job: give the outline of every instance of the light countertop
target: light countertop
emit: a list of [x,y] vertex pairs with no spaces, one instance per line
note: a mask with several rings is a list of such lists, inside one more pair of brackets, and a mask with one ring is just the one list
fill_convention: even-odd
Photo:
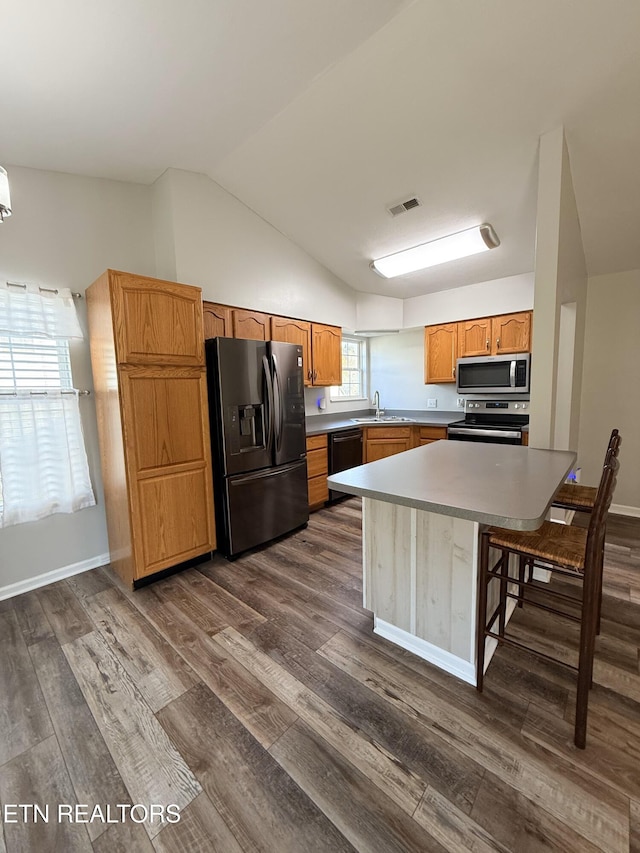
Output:
[[473,442],[438,441],[433,443],[332,475],[328,479],[329,487],[347,493],[516,530],[535,530],[542,524],[555,494],[574,464],[577,456],[573,451],[541,450],[527,447]]
[[[376,426],[376,424],[363,424],[354,422],[351,418],[371,417],[375,414],[375,410],[358,410],[339,414],[321,415],[311,415],[306,417],[306,432],[308,436],[354,428],[369,426]],[[389,427],[396,426],[400,427],[416,425],[421,426],[440,426],[445,427],[457,420],[464,418],[464,412],[461,408],[457,412],[413,410],[395,410],[385,409],[385,414],[391,416],[412,418],[411,422],[382,422],[378,425]]]

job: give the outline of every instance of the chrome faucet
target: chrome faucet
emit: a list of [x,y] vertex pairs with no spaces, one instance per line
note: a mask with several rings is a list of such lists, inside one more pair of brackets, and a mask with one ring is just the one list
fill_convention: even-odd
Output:
[[379,391],[376,390],[373,395],[372,404],[376,408],[375,415],[376,419],[379,419],[382,413],[380,405],[380,398]]

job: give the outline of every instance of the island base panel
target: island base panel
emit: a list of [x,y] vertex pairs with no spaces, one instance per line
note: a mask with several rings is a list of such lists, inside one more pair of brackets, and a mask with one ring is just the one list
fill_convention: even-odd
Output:
[[[479,524],[465,519],[428,512],[387,502],[363,498],[363,590],[364,606],[374,612],[376,633],[475,686],[477,595]],[[489,588],[489,613],[498,602],[498,584],[494,581]],[[485,661],[487,666],[497,646],[495,639],[487,638]],[[515,576],[518,568],[514,561],[510,567],[510,575]],[[509,602],[508,617],[513,611],[515,603]],[[492,562],[499,555],[492,549]]]

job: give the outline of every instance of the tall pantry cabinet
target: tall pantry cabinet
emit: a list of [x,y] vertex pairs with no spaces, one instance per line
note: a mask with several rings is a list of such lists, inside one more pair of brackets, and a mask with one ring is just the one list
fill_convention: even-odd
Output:
[[111,563],[123,580],[132,585],[142,578],[212,551],[215,547],[212,477],[200,288],[109,270],[86,290],[90,340]]

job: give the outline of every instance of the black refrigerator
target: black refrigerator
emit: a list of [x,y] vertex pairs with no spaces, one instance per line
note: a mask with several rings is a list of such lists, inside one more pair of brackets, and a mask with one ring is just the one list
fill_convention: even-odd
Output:
[[214,471],[214,484],[218,548],[228,559],[306,524],[309,518],[306,455],[304,389],[301,346],[287,343],[220,338],[206,340],[207,375]]

